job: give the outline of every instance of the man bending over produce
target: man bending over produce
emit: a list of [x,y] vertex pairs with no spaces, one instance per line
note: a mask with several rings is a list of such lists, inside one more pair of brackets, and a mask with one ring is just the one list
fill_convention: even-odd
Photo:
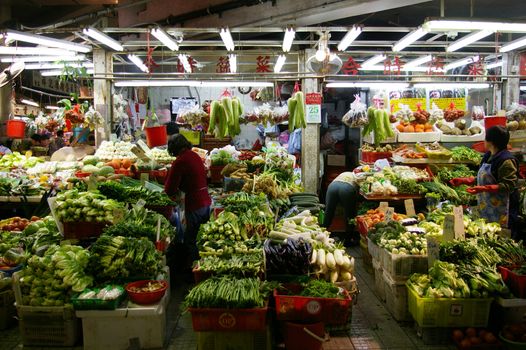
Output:
[[196,244],[196,238],[201,224],[205,223],[209,220],[211,199],[208,193],[206,171],[203,162],[198,154],[192,151],[192,146],[188,140],[181,134],[176,134],[171,136],[168,142],[168,150],[170,154],[176,158],[169,171],[165,184],[165,191],[169,196],[175,197],[179,191],[185,192],[185,207],[186,229],[184,235],[184,239],[185,253],[187,257],[185,264],[184,269],[191,273],[192,262],[199,258],[198,250]]

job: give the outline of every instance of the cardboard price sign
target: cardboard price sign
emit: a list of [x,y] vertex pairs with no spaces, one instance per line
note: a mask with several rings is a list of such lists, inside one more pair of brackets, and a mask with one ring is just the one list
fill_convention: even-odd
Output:
[[389,205],[388,202],[380,202],[378,209],[382,212],[385,213]]
[[440,259],[439,258],[439,251],[440,241],[435,237],[427,237],[427,245],[428,263],[428,267],[432,267],[435,261]]
[[457,206],[453,208],[454,222],[454,235],[455,239],[459,239],[464,240],[465,238],[465,233],[463,217],[463,210],[462,206]]
[[392,207],[388,207],[386,211],[385,212],[385,219],[387,222],[391,221],[394,213],[394,208]]
[[455,219],[453,215],[449,214],[445,216],[443,226],[443,237],[444,241],[452,241],[455,237]]
[[415,216],[416,214],[415,208],[414,205],[413,199],[406,199],[404,202],[406,210],[406,214],[409,216]]

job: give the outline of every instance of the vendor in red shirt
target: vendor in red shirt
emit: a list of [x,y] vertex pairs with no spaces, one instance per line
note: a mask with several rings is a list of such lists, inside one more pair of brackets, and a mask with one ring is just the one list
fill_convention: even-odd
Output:
[[184,233],[184,245],[188,254],[190,259],[187,263],[186,268],[191,268],[191,263],[199,258],[196,242],[196,238],[201,224],[209,221],[211,200],[208,192],[206,171],[203,162],[198,154],[191,150],[192,146],[188,140],[181,134],[177,134],[171,136],[168,142],[168,151],[171,155],[176,157],[169,171],[165,184],[165,191],[169,196],[175,197],[179,191],[185,192],[185,207],[186,229]]

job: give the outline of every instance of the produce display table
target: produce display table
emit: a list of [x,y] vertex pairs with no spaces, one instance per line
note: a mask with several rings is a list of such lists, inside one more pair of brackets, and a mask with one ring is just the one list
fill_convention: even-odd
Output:
[[445,159],[439,159],[425,158],[415,159],[405,158],[400,156],[396,154],[393,154],[392,159],[394,163],[407,164],[407,165],[422,164],[474,164],[474,163],[466,161],[455,161],[451,159],[443,160]]
[[76,316],[82,319],[84,350],[108,349],[123,350],[130,348],[130,340],[138,339],[139,343],[141,349],[155,348],[163,348],[166,335],[166,311],[169,299],[168,291],[159,303],[148,306],[143,306],[135,305],[130,302],[127,308],[120,308],[110,311],[103,310],[81,311],[76,311]]
[[408,199],[420,199],[424,198],[423,195],[411,194],[399,194],[391,196],[384,196],[382,195],[378,196],[368,195],[360,191],[360,195],[365,199],[369,201],[400,201]]

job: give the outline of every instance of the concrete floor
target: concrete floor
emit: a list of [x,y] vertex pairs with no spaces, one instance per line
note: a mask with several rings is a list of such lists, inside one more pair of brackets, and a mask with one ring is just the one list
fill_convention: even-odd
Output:
[[[350,253],[355,259],[356,275],[360,291],[357,304],[353,306],[352,321],[350,334],[342,334],[332,337],[330,341],[324,345],[324,350],[398,349],[432,349],[436,350],[455,349],[455,346],[426,346],[418,336],[412,323],[399,323],[395,321],[375,293],[374,280],[374,275],[365,268],[360,248],[351,248]],[[179,310],[180,304],[185,292],[190,286],[172,280],[172,285],[180,286],[172,289],[171,301],[168,307],[168,320],[167,324],[168,342],[165,348],[171,350],[197,350],[197,336],[192,329],[190,314],[186,313],[181,314]],[[23,348],[20,341],[20,337],[17,326],[0,332],[0,350],[11,350]],[[32,350],[41,349],[49,350],[55,348],[25,347]],[[82,349],[81,345],[70,349]],[[62,347],[57,349],[69,349]]]

